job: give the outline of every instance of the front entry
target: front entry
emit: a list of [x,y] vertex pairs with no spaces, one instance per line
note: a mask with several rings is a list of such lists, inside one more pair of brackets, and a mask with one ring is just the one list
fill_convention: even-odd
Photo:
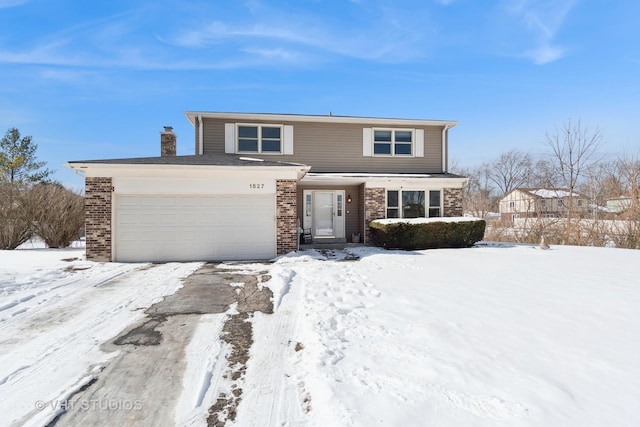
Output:
[[304,198],[304,209],[303,228],[311,230],[314,241],[331,240],[339,240],[345,238],[345,230],[344,191],[340,190],[305,190],[303,194]]

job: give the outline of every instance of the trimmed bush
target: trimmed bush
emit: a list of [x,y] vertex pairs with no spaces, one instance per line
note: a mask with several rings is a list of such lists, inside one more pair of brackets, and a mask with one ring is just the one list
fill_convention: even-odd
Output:
[[477,242],[483,239],[486,224],[484,220],[451,222],[439,221],[415,223],[401,222],[385,223],[374,221],[369,224],[374,245],[390,249],[417,250],[439,248],[456,248],[471,247]]

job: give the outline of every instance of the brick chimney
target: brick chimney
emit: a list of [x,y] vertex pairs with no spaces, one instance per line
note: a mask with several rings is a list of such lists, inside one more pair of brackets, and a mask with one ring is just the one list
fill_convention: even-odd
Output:
[[170,156],[176,156],[176,135],[173,131],[173,128],[170,126],[164,126],[164,131],[161,132],[161,157]]

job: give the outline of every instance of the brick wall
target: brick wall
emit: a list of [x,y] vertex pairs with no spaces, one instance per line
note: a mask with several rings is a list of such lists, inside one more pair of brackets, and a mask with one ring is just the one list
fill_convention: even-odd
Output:
[[364,208],[365,230],[364,243],[370,243],[370,232],[369,223],[374,220],[378,219],[382,219],[386,217],[386,209],[385,188],[364,188]]
[[443,191],[443,217],[456,217],[463,216],[462,205],[462,189],[458,188],[445,188]]
[[297,204],[297,180],[276,180],[276,201],[277,241],[277,255],[282,255],[297,250],[298,246]]
[[85,211],[86,217],[85,221],[86,231],[86,258],[89,260],[106,262],[111,261],[111,249],[112,229],[111,225],[112,213],[112,178],[108,177],[87,177],[85,180]]

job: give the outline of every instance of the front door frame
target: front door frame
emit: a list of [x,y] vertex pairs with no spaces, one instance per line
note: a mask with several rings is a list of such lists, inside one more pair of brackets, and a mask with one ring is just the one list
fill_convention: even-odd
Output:
[[[303,190],[303,229],[312,229],[312,236],[315,241],[345,239],[345,216],[346,210],[345,190],[325,189],[315,189]],[[315,200],[315,195],[322,193],[332,193],[333,225],[333,234],[329,235],[317,234],[316,219],[314,218]]]

